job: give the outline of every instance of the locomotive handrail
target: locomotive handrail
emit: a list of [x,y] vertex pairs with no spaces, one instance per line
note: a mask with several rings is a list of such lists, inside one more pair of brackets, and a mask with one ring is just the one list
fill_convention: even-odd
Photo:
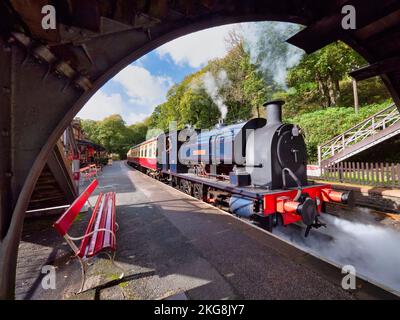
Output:
[[324,161],[334,156],[348,147],[376,134],[400,121],[400,114],[395,104],[393,104],[373,115],[339,135],[336,136],[325,143],[318,146],[318,160],[320,165]]

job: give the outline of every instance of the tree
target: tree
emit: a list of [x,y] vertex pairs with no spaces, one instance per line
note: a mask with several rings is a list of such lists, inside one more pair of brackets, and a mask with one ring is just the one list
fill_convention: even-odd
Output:
[[90,120],[86,120],[82,121],[82,125],[84,130],[87,134],[90,140],[103,146],[104,146],[108,153],[115,153],[119,155],[121,159],[125,158],[131,144],[133,140],[133,132],[126,126],[124,121],[120,115],[112,115],[102,120],[97,122]]
[[360,67],[365,64],[364,59],[344,43],[340,42],[336,42],[327,46],[319,51],[303,57],[299,64],[290,70],[288,75],[287,82],[290,87],[294,88],[298,95],[306,94],[311,91],[318,93],[320,103],[325,107],[335,106],[339,104],[341,95],[340,81],[347,77],[349,72]]
[[218,108],[215,104],[210,98],[204,90],[205,89],[199,88],[201,89],[189,89],[185,92],[180,101],[179,107],[182,117],[182,124],[188,124],[200,129],[208,129],[214,126],[218,121],[220,114]]

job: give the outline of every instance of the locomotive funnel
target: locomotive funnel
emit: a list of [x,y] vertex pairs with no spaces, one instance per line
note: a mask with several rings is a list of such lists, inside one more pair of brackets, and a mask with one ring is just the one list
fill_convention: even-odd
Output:
[[282,122],[282,106],[283,106],[285,102],[280,100],[275,100],[277,101],[266,102],[263,106],[266,107],[267,120],[267,125],[274,124],[281,124]]

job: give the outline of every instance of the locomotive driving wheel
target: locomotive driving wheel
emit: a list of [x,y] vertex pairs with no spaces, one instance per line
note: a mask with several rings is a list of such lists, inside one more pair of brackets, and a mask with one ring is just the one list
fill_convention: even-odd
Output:
[[174,188],[180,187],[179,186],[178,182],[179,182],[177,177],[173,176],[170,178],[170,185]]
[[181,191],[189,195],[192,195],[192,183],[189,181],[182,179],[180,181],[179,187]]
[[201,184],[195,183],[193,186],[193,196],[198,199],[201,200],[203,200],[203,185]]

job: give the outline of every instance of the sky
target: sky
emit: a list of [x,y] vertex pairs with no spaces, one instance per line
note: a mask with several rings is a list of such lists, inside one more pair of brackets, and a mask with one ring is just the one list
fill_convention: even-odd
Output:
[[227,51],[226,39],[230,31],[236,27],[235,25],[226,25],[190,34],[172,41],[147,54],[127,67],[107,83],[95,94],[77,116],[82,119],[101,120],[112,114],[120,114],[128,125],[142,121],[151,114],[156,106],[166,101],[166,95],[171,86],[182,81],[185,76],[197,71],[206,65],[209,60],[224,57]]

